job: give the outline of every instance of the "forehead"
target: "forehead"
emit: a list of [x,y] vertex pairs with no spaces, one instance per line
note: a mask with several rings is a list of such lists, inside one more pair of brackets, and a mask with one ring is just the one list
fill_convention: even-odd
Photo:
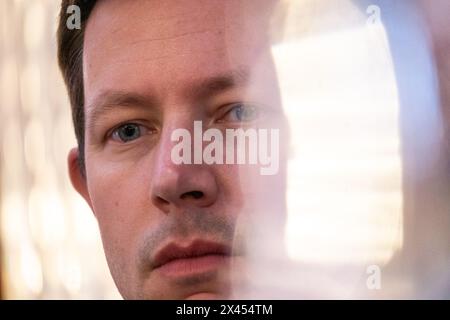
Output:
[[158,79],[159,84],[170,87],[187,79],[208,77],[216,73],[225,73],[233,69],[241,68],[252,64],[258,56],[268,48],[267,27],[272,10],[273,1],[265,0],[260,1],[248,0],[167,0],[163,1],[149,0],[137,0],[131,1],[109,0],[99,2],[94,9],[88,21],[85,34],[83,61],[85,92],[87,100],[91,93],[110,83],[114,84],[144,85],[144,79]]

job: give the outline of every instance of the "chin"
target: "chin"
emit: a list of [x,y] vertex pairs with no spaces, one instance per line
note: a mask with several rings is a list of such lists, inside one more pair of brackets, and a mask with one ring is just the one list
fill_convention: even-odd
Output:
[[222,300],[227,298],[223,295],[223,294],[207,292],[203,292],[201,293],[196,293],[186,297],[186,300]]

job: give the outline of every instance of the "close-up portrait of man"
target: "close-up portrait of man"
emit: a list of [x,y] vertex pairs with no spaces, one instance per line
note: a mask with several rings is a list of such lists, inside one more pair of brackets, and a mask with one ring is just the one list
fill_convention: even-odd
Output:
[[[264,164],[249,161],[259,152],[251,148],[248,139],[259,138],[259,145],[279,143],[272,134],[264,143],[262,134],[276,130],[278,139],[285,131],[276,75],[270,50],[269,27],[275,0],[189,1],[109,1],[63,1],[58,32],[58,58],[69,93],[78,146],[69,153],[70,177],[74,187],[86,200],[98,221],[109,268],[123,298],[142,299],[227,298],[231,293],[231,267],[240,268],[245,257],[244,237],[236,226],[239,215],[271,213],[274,217],[272,227],[281,230],[285,219],[284,167],[268,175],[260,174]],[[179,140],[174,141],[173,132],[178,129],[184,129],[193,136],[193,143],[181,153],[192,153],[192,163],[174,164],[173,151]],[[208,139],[224,145],[212,152],[217,161],[208,164],[206,158],[198,162],[198,150],[202,156],[207,144],[201,134],[210,128],[219,135]],[[74,4],[81,8],[82,25],[79,30],[71,30],[66,27],[67,8]],[[238,146],[238,140],[228,141],[231,130],[257,129],[255,137],[244,136],[245,145]],[[272,148],[271,160],[283,158],[282,150]],[[195,132],[193,123],[201,124],[203,131]],[[249,156],[239,162],[240,154],[247,151]],[[227,152],[236,146],[233,159]]]

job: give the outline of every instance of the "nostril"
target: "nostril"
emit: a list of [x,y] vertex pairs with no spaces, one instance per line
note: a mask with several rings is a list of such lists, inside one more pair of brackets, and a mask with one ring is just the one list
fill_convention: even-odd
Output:
[[194,199],[199,199],[203,197],[204,195],[204,193],[200,191],[190,191],[192,192],[187,192],[181,195],[181,199],[185,199],[190,197]]
[[157,196],[159,197],[155,197],[157,198],[155,199],[158,204],[161,205],[165,206],[170,204],[169,202],[161,197]]

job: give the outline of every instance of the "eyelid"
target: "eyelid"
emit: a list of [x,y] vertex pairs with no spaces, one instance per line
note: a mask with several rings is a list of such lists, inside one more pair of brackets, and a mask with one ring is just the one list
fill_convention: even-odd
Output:
[[[254,121],[254,120],[258,119],[265,109],[265,107],[260,104],[249,102],[233,102],[235,103],[230,103],[225,105],[220,108],[220,115],[216,121],[216,122],[221,123],[223,123],[227,121],[222,119],[227,116],[234,108],[238,106],[249,107],[254,108],[258,114],[255,119],[247,121],[248,122]],[[225,109],[225,111],[221,110]]]
[[[120,142],[113,139],[113,134],[119,129],[127,125],[135,125],[141,128],[142,129],[143,128],[148,132],[153,132],[157,130],[155,129],[151,129],[148,124],[143,124],[141,123],[145,121],[139,120],[129,120],[120,123],[116,125],[105,134],[104,141],[106,142],[110,140],[120,143],[124,144],[126,142]],[[131,143],[133,141],[131,141],[127,143]]]

